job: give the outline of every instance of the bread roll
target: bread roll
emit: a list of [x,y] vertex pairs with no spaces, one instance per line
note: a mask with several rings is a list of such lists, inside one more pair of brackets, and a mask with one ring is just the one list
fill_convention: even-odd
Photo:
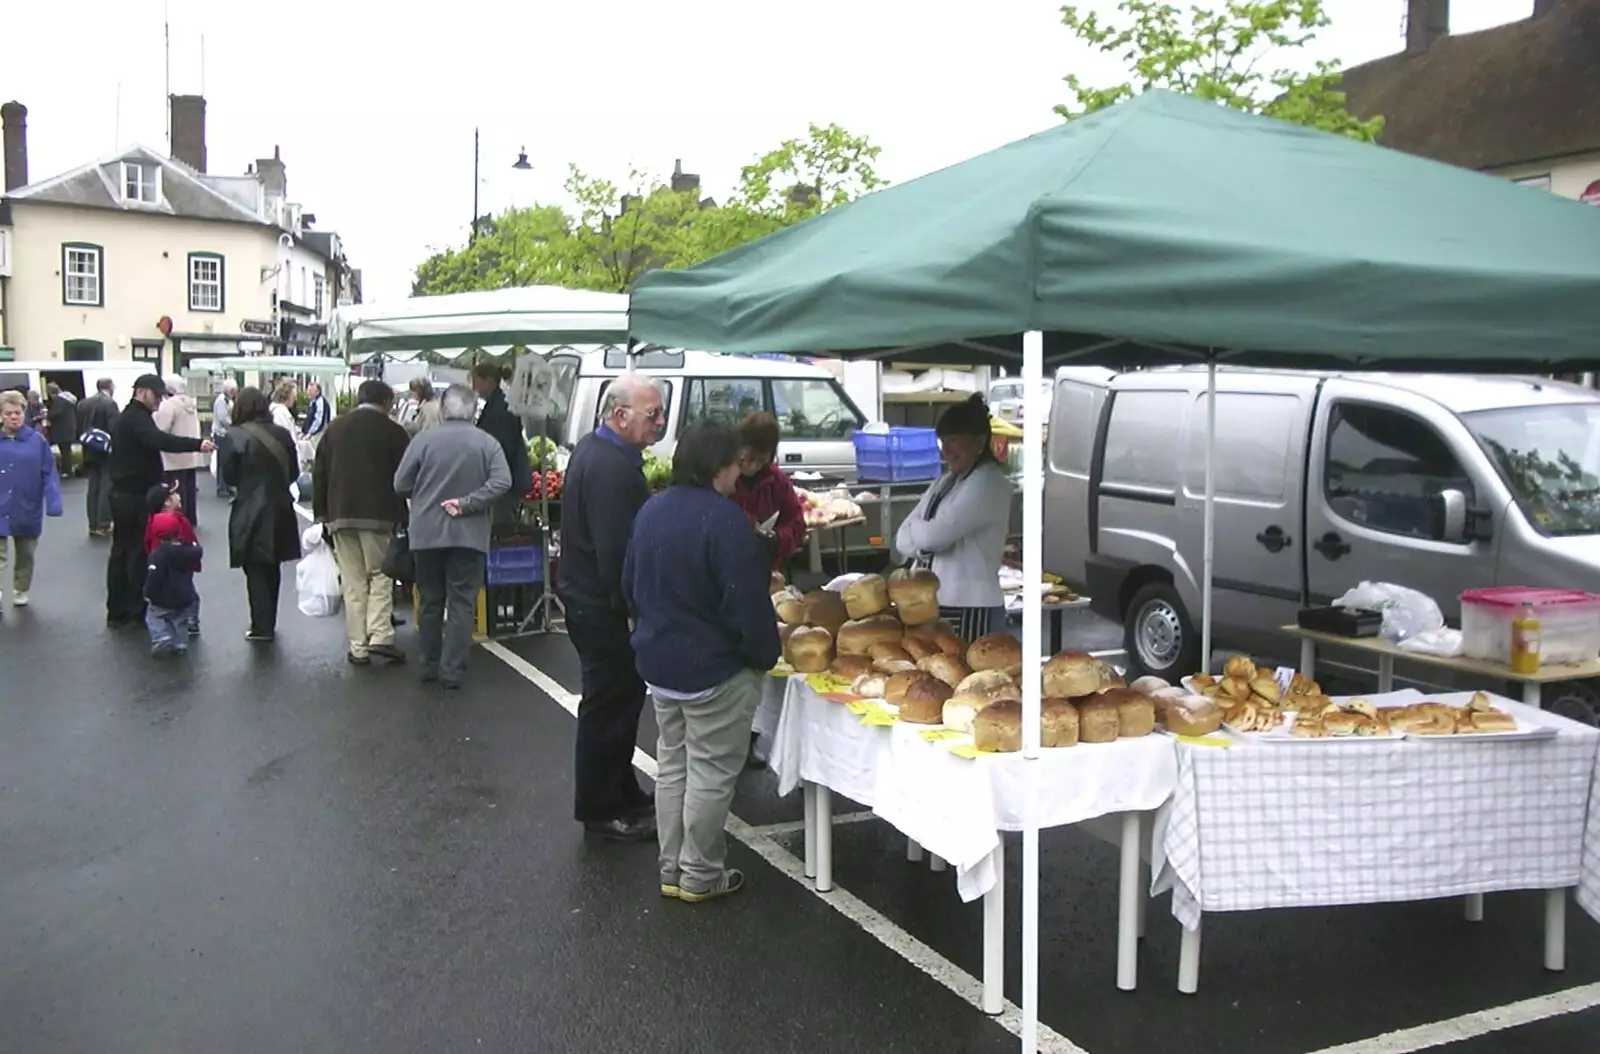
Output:
[[818,673],[826,671],[833,658],[833,640],[827,629],[815,626],[804,625],[796,627],[790,635],[784,651],[785,658],[796,671],[802,673]]
[[1513,716],[1502,711],[1494,710],[1480,710],[1472,709],[1467,723],[1458,723],[1458,730],[1464,733],[1505,732],[1516,732],[1518,727]]
[[874,673],[874,667],[871,659],[859,656],[840,655],[829,664],[829,672],[838,676],[852,680],[866,674]]
[[821,626],[832,632],[837,631],[848,619],[847,611],[839,594],[825,590],[818,589],[805,594],[802,599],[804,607],[804,623]]
[[1117,710],[1119,738],[1135,738],[1148,735],[1153,731],[1155,723],[1155,704],[1150,698],[1129,688],[1114,688],[1101,693],[1099,697],[1113,704]]
[[1079,739],[1079,712],[1072,703],[1064,699],[1046,698],[1041,701],[1041,746],[1049,748],[1062,748],[1076,745]]
[[917,667],[950,685],[954,688],[972,673],[960,659],[946,655],[941,652],[937,652],[918,661]]
[[903,622],[910,626],[938,620],[938,578],[930,571],[906,572],[902,570],[892,575],[887,583],[888,594]]
[[1007,700],[988,705],[973,717],[970,723],[975,747],[982,752],[1015,752],[1021,750],[1021,706],[1018,702]]
[[955,686],[957,691],[977,690],[984,691],[994,687],[1015,684],[1014,679],[1008,674],[1002,671],[987,670],[975,672],[964,678]]
[[1246,656],[1240,655],[1233,655],[1226,660],[1224,671],[1224,677],[1235,678],[1249,682],[1257,677],[1257,667],[1253,660]]
[[1359,726],[1363,723],[1364,717],[1355,713],[1342,710],[1330,710],[1322,715],[1322,725],[1330,736],[1341,737],[1355,734]]
[[897,704],[903,699],[906,692],[912,684],[924,679],[936,680],[929,675],[920,671],[913,670],[893,674],[889,676],[885,683],[884,697],[886,701]]
[[966,657],[967,664],[975,671],[998,670],[1017,676],[1021,672],[1022,659],[1021,646],[1014,637],[1005,633],[994,633],[978,638],[968,649]]
[[872,666],[875,671],[887,674],[915,671],[919,669],[916,664],[908,659],[885,658],[872,660]]
[[878,644],[899,646],[903,633],[903,626],[891,615],[877,615],[862,620],[846,622],[838,628],[836,636],[837,647],[841,654],[870,656],[872,647]]
[[772,603],[778,620],[790,624],[802,624],[806,622],[806,607],[800,592],[787,588],[772,595]]
[[848,585],[842,591],[842,598],[850,619],[862,619],[886,611],[889,605],[889,599],[887,583],[879,574],[867,574]]
[[869,657],[874,660],[895,659],[909,661],[915,664],[916,657],[899,644],[879,642],[871,645],[868,650]]
[[1212,701],[1204,696],[1191,695],[1168,701],[1164,711],[1164,725],[1173,734],[1185,736],[1197,736],[1210,734],[1220,727],[1222,720],[1222,710]]
[[1173,687],[1168,682],[1161,678],[1153,676],[1145,676],[1137,679],[1130,685],[1132,689],[1153,697],[1160,691],[1169,689]]
[[861,698],[868,699],[880,699],[884,696],[887,677],[880,673],[871,673],[856,678],[851,685],[851,692]]
[[940,724],[943,718],[943,707],[951,692],[949,686],[933,678],[918,674],[919,679],[912,682],[906,689],[898,705],[898,720],[917,724]]
[[944,654],[932,641],[912,636],[908,633],[904,638],[901,645],[913,660],[920,661],[931,656]]
[[1041,673],[1043,694],[1048,697],[1068,699],[1091,694],[1098,690],[1101,684],[1101,674],[1095,659],[1084,652],[1072,651],[1063,651],[1052,657],[1043,664]]
[[772,572],[770,576],[769,585],[769,593],[775,595],[788,587],[782,574],[778,572]]
[[1115,741],[1119,736],[1119,709],[1116,702],[1101,695],[1094,695],[1076,703],[1079,719],[1079,741],[1085,743],[1105,743]]
[[942,626],[934,636],[934,642],[941,652],[955,658],[963,658],[967,649],[966,643],[952,631]]

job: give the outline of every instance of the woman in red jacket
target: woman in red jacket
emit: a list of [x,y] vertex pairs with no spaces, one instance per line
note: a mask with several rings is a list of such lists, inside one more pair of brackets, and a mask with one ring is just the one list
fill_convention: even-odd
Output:
[[797,552],[806,539],[803,508],[790,480],[774,463],[779,441],[779,425],[772,413],[754,412],[745,416],[738,426],[741,448],[739,464],[741,474],[732,497],[759,531],[762,523],[777,514],[770,531],[762,532],[772,556],[771,569],[777,570],[781,562]]

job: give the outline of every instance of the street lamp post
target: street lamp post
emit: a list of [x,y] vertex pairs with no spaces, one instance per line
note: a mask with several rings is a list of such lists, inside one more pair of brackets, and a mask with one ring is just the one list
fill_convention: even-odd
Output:
[[[475,240],[479,233],[481,221],[479,194],[481,180],[480,173],[480,130],[474,127],[474,177],[473,214],[469,237],[469,244]],[[519,152],[517,160],[509,167],[519,171],[530,171],[533,167],[528,160],[525,146]]]

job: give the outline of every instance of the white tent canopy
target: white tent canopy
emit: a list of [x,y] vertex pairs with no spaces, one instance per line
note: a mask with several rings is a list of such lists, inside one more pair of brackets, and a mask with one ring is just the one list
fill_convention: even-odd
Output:
[[393,302],[344,306],[336,309],[329,327],[331,344],[345,356],[361,353],[447,349],[475,346],[623,343],[628,335],[628,296],[547,286],[530,287],[418,297]]
[[276,375],[285,374],[333,376],[349,374],[349,365],[341,358],[310,356],[236,356],[192,360],[184,369],[185,374],[206,373],[210,374],[247,372]]

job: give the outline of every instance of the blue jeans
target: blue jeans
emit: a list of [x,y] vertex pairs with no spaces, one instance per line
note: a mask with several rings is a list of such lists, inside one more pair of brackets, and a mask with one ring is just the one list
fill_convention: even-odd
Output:
[[188,637],[199,634],[199,599],[183,609],[164,608],[152,603],[147,605],[145,619],[153,649],[182,653],[188,649]]

